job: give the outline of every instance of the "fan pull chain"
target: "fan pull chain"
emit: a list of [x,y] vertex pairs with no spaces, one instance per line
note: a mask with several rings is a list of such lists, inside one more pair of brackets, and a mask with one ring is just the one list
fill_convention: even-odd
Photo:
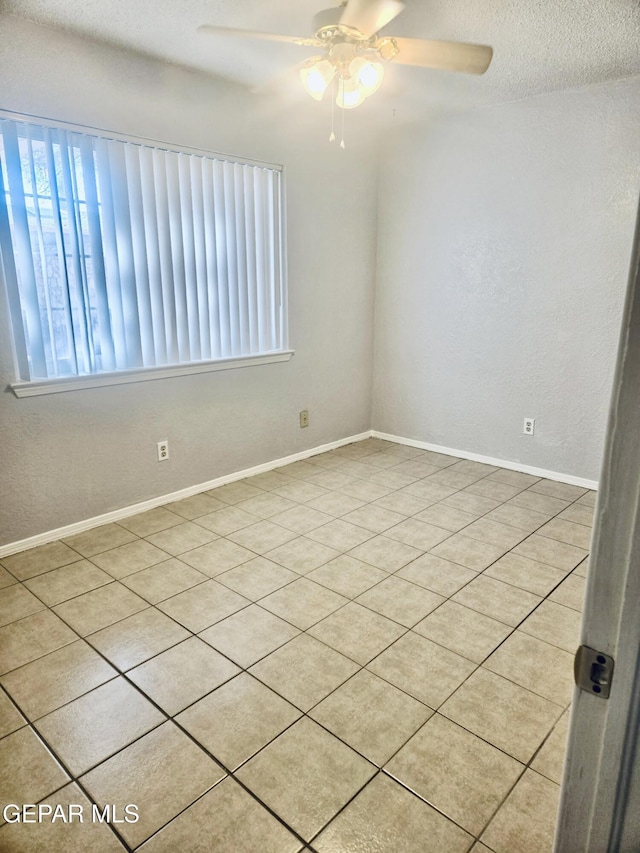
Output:
[[343,105],[341,119],[341,136],[340,147],[343,151],[345,149],[344,132],[345,111],[344,106],[344,80],[345,79],[341,78],[342,84],[342,101]]
[[331,102],[331,132],[329,138],[329,142],[334,142],[336,137],[334,131],[334,113],[336,93],[336,88],[335,77],[331,84],[332,89]]

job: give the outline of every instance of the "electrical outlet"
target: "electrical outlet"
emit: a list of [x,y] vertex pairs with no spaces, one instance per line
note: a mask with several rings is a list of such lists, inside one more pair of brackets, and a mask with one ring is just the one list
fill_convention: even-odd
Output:
[[300,411],[299,415],[300,427],[303,428],[308,427],[309,423],[309,414],[308,410]]
[[527,435],[534,435],[535,419],[529,418],[524,418],[523,433]]
[[169,459],[169,445],[168,440],[165,440],[157,442],[157,457],[159,462],[165,461]]

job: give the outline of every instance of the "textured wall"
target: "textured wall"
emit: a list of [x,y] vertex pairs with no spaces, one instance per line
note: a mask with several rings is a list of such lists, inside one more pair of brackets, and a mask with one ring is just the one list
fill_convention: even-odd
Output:
[[[638,124],[640,77],[625,81],[553,94],[442,119],[391,139],[381,167],[375,334],[373,426],[377,430],[597,480],[640,185]],[[536,418],[535,437],[522,435],[523,417]]]
[[[7,17],[1,20],[0,107],[285,164],[287,188],[290,344],[297,352],[290,362],[16,400],[6,386],[14,377],[4,298],[0,299],[0,472],[0,545],[362,431],[370,426],[376,172],[374,155],[362,141],[341,152],[326,144],[327,126],[304,127],[268,108],[258,112],[260,102],[238,89],[188,71],[76,39]],[[156,440],[170,439],[171,461],[157,464]],[[311,425],[300,431],[297,411],[309,408]]]
[[[640,95],[638,79],[479,110],[392,136],[380,163],[380,206],[377,212],[375,153],[350,120],[347,152],[327,147],[324,112],[292,115],[212,79],[5,17],[1,18],[0,107],[282,163],[286,166],[291,343],[297,355],[288,363],[17,400],[5,386],[14,379],[6,313],[0,301],[0,472],[0,545],[367,429],[370,425],[385,431],[585,477],[597,478],[638,190],[637,118]],[[371,423],[372,315],[377,233],[375,396]],[[172,458],[160,466],[155,459],[155,441],[169,438]],[[537,418],[535,438],[521,436],[523,416]],[[311,426],[302,432],[297,425],[297,411],[310,408]]]

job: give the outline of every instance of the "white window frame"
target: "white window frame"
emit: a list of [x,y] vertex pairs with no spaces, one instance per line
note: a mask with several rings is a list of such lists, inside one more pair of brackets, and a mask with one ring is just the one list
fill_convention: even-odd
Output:
[[[163,141],[117,133],[107,130],[8,111],[0,110],[0,118],[94,136],[104,139],[152,147],[161,150],[205,157],[236,164],[255,166],[278,171],[280,175],[280,195],[277,213],[278,248],[280,261],[277,280],[277,289],[280,300],[280,349],[267,352],[155,366],[149,366],[105,372],[41,379],[29,379],[28,367],[18,341],[13,340],[16,325],[11,321],[14,358],[17,380],[9,385],[17,397],[23,397],[151,380],[288,361],[295,352],[288,346],[288,332],[286,246],[286,194],[284,166]],[[10,317],[20,310],[17,281],[11,238],[2,228],[0,235],[0,268],[6,292],[6,303]]]

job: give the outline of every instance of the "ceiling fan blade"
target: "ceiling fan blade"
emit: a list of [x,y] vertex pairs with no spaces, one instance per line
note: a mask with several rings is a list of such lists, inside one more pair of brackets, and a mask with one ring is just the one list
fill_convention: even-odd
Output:
[[229,37],[248,38],[265,40],[278,42],[291,43],[303,46],[318,46],[322,43],[313,38],[295,37],[286,35],[223,27],[212,25],[202,25],[198,27],[197,32],[203,34],[209,34]]
[[348,0],[339,22],[342,25],[352,27],[360,31],[365,37],[369,38],[389,23],[403,11],[405,4],[400,0]]
[[403,38],[392,38],[396,44],[399,52],[393,57],[393,62],[399,64],[418,66],[475,74],[483,74],[489,66],[493,55],[493,49],[489,46],[464,43]]

